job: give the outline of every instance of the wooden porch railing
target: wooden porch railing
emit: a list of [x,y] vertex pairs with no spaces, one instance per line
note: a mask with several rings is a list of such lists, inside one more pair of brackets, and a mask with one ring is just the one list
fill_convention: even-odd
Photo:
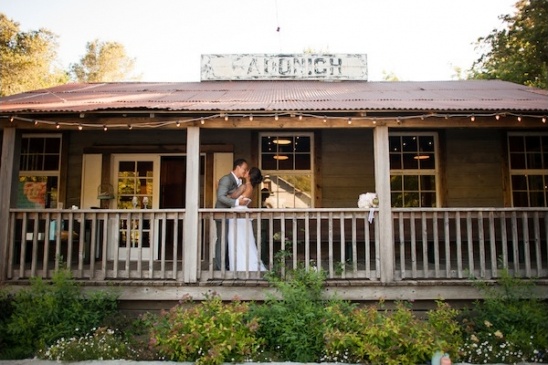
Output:
[[[207,209],[199,209],[197,277],[199,281],[242,279],[263,279],[264,273],[254,271],[230,271],[224,266],[219,270],[214,269],[214,259],[217,219],[226,227],[228,219],[246,218],[252,226],[259,254],[268,270],[283,271],[299,267],[325,269],[329,279],[357,279],[380,281],[380,266],[387,260],[393,260],[395,280],[459,280],[471,278],[488,279],[499,277],[501,268],[507,268],[514,276],[548,278],[548,208],[488,208],[392,209],[394,234],[392,242],[380,242],[378,211],[373,212],[373,222],[369,223],[369,210],[354,208],[314,209],[250,209],[246,211]],[[142,281],[152,280],[183,281],[186,247],[183,241],[185,210],[34,210],[10,209],[8,255],[1,261],[8,281],[26,280],[34,276],[50,278],[56,268],[65,267],[72,271],[75,278],[91,281],[123,280]],[[383,246],[394,244],[395,257],[383,257]],[[227,248],[223,245],[221,257],[226,257]]]

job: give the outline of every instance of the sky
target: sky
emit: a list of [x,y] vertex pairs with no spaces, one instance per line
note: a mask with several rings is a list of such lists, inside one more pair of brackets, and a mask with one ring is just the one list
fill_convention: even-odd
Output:
[[275,54],[302,53],[308,49],[320,53],[366,54],[368,62],[368,80],[381,82],[387,74],[392,74],[402,81],[450,80],[456,78],[456,68],[469,69],[480,54],[473,44],[477,39],[503,27],[499,15],[515,13],[515,0],[215,0],[0,0],[0,12],[18,23],[23,31],[45,28],[58,35],[58,51],[60,66],[66,70],[71,63],[77,63],[85,52],[86,43],[95,39],[118,42],[124,45],[128,56],[135,58],[135,73],[141,76],[140,80],[150,82],[187,82],[200,81],[200,55],[205,54]]

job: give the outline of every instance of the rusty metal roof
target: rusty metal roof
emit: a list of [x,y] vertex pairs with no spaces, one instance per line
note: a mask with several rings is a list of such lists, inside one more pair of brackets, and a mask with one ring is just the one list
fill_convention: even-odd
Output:
[[142,82],[120,83],[69,84],[0,98],[0,113],[77,113],[101,111],[173,111],[190,112],[225,111],[270,112],[283,111],[332,112],[357,110],[378,111],[493,111],[548,112],[548,91],[497,80],[467,80],[463,81],[386,82],[347,81],[341,82],[303,81],[234,81],[163,83],[148,83]]

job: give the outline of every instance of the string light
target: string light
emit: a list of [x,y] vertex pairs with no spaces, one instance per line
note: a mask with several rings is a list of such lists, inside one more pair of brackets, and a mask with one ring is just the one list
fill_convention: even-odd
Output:
[[[379,117],[363,116],[351,117],[345,116],[309,115],[305,115],[311,119],[318,119],[325,123],[328,119],[337,120],[345,120],[348,124],[352,124],[355,120],[362,121],[370,121],[374,126],[379,121],[388,123],[392,121],[399,125],[403,124],[405,120],[425,120],[432,117],[437,118],[452,119],[461,118],[469,118],[473,123],[477,117],[486,118],[490,117],[497,120],[497,121],[506,116],[514,116],[518,122],[522,122],[526,118],[539,121],[546,125],[547,115],[527,115],[501,112],[485,114],[436,114],[431,112],[427,114],[396,116],[385,116]],[[53,126],[58,130],[62,126],[66,126],[80,129],[80,126],[90,129],[119,129],[124,128],[131,129],[137,125],[139,129],[154,128],[163,128],[174,124],[179,127],[184,123],[198,122],[205,125],[206,119],[217,118],[223,118],[227,122],[230,116],[226,113],[221,113],[217,115],[201,116],[192,119],[164,121],[158,121],[155,113],[155,120],[150,122],[131,125],[126,122],[121,124],[109,123],[108,127],[104,124],[82,124],[72,121],[63,122],[43,120],[37,120],[14,115],[10,116],[0,116],[0,118],[5,118],[11,122],[19,121],[49,126]],[[231,114],[235,117],[249,118],[250,122],[256,117],[252,114]],[[271,114],[261,114],[261,116],[270,117],[276,120],[280,120],[280,113],[273,113]],[[303,118],[305,114],[290,114],[286,114],[292,118]]]
[[304,118],[303,117],[302,115],[298,115],[300,116],[298,117],[300,121]]
[[103,130],[105,131],[109,130],[108,129],[106,125],[103,125]]
[[78,130],[81,130],[79,131],[83,130],[83,128],[82,124],[79,124],[78,126]]

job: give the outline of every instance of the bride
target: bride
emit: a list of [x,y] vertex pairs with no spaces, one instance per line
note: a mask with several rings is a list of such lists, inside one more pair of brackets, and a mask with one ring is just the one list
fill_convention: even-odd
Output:
[[[232,271],[267,271],[259,256],[254,235],[251,219],[246,218],[228,219],[228,246],[229,268]],[[236,199],[240,196],[247,197],[249,203],[253,194],[254,187],[262,182],[263,178],[260,170],[253,166],[249,171],[246,177],[246,181],[231,194],[232,198]],[[233,209],[244,210],[248,209],[247,205],[233,207]]]

